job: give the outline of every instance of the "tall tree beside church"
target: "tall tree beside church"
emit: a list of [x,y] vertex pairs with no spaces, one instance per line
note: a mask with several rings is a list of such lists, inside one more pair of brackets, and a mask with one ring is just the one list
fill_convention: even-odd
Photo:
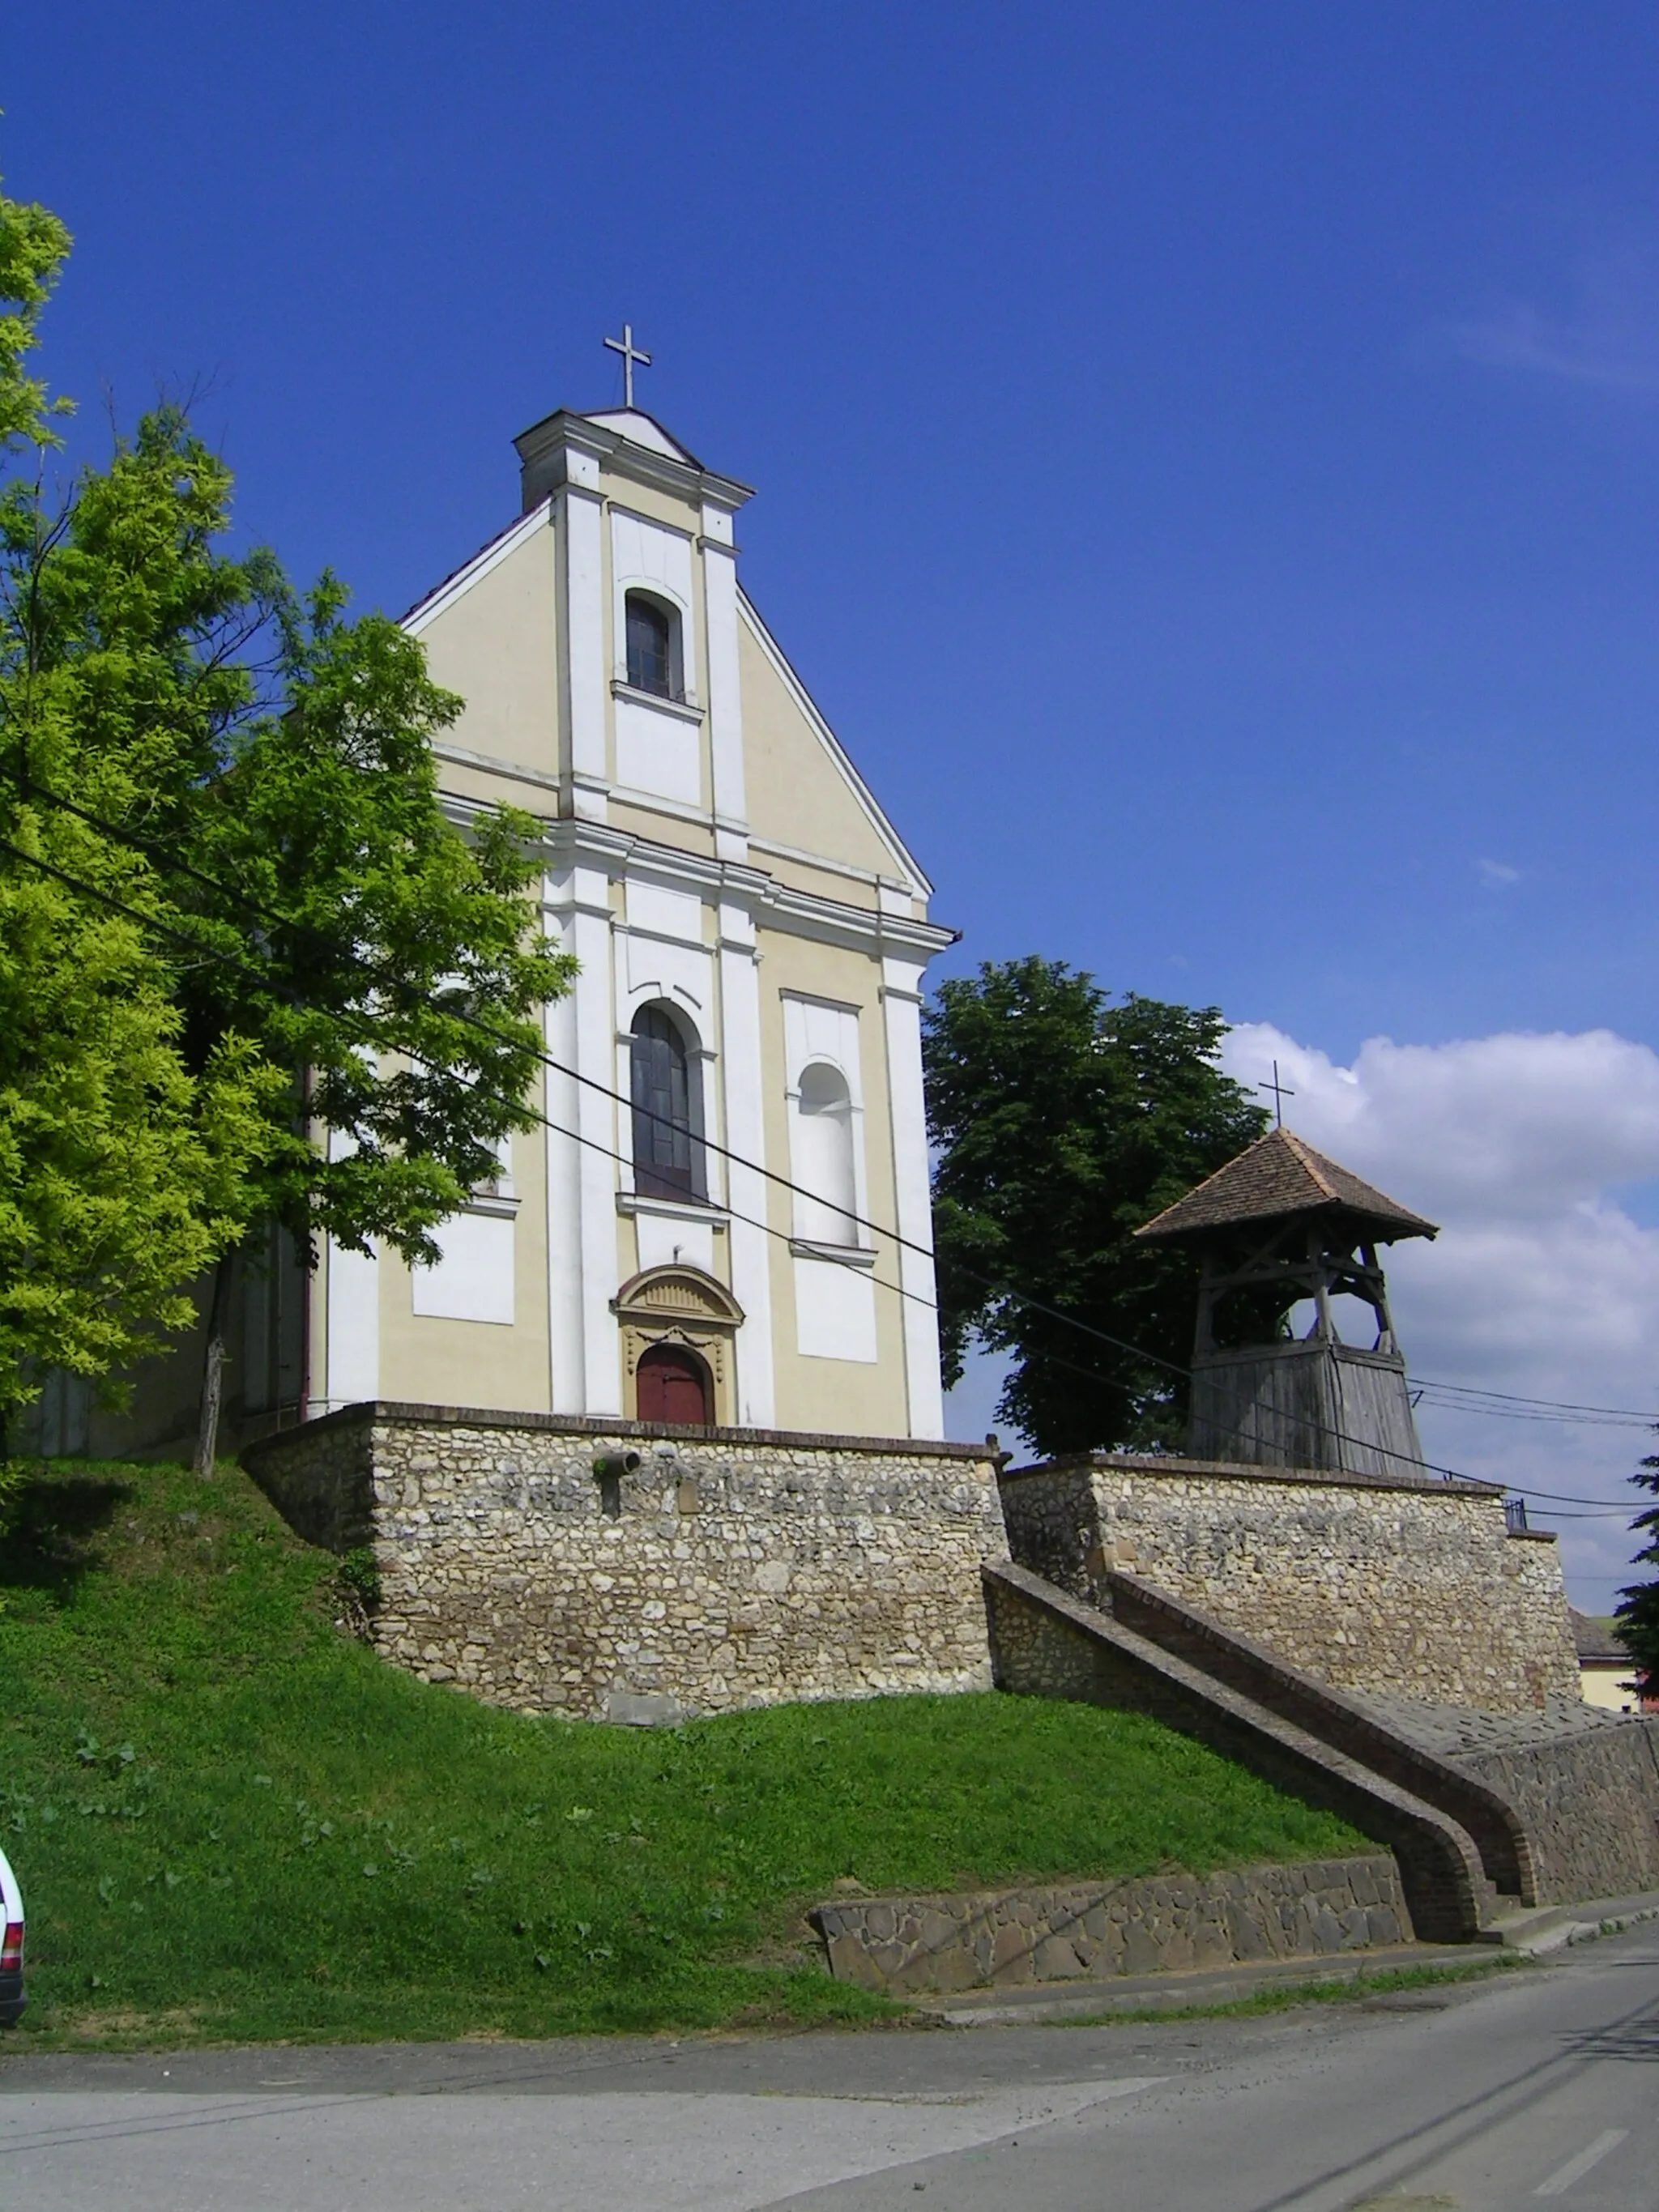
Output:
[[1172,1448],[1182,1440],[1197,1292],[1196,1262],[1184,1252],[1137,1244],[1133,1231],[1253,1141],[1267,1126],[1265,1113],[1215,1060],[1225,1024],[1218,1009],[1194,1009],[1132,994],[1115,1001],[1087,973],[1033,955],[942,984],[924,1016],[924,1055],[930,1133],[937,1154],[933,1201],[945,1382],[957,1382],[972,1342],[1014,1355],[997,1413],[1043,1453],[1109,1447]]
[[[52,508],[40,468],[17,474],[6,504],[6,629],[0,684],[12,844],[46,840],[37,866],[14,853],[8,872],[39,905],[50,884],[64,937],[118,944],[125,966],[76,963],[85,978],[107,973],[111,1039],[149,1005],[207,1176],[199,1200],[169,1200],[178,1235],[121,1248],[129,1293],[100,1274],[88,1286],[82,1338],[38,1329],[20,1353],[20,1374],[46,1363],[106,1373],[155,1338],[111,1326],[126,1298],[163,1329],[189,1318],[182,1285],[213,1267],[197,1462],[210,1463],[216,1440],[226,1304],[234,1248],[259,1224],[281,1219],[310,1257],[325,1233],[359,1250],[380,1238],[414,1261],[436,1256],[433,1230],[497,1168],[500,1140],[537,1120],[526,1097],[538,1068],[540,1005],[566,988],[571,964],[540,936],[527,895],[538,874],[530,817],[485,810],[462,833],[443,809],[429,741],[461,705],[428,681],[420,646],[382,617],[345,621],[343,589],[328,576],[302,602],[269,553],[227,550],[232,478],[176,407],[161,407]],[[134,1158],[107,1194],[165,1204],[155,1164]],[[172,1095],[129,1037],[119,1068],[142,1098]],[[15,1086],[23,1108],[38,1113],[39,1050],[20,1045]],[[20,1152],[9,1184],[23,1214],[48,1185]],[[58,234],[55,258],[13,295],[36,315],[68,241]],[[58,1026],[88,1041],[100,1033],[66,997]],[[41,453],[49,434],[37,393],[21,433]],[[66,1138],[97,1124],[73,1112],[59,1118]]]
[[[540,876],[534,818],[508,808],[480,811],[465,837],[444,812],[431,740],[456,718],[463,702],[430,682],[420,644],[384,617],[343,620],[343,590],[326,577],[305,604],[283,611],[279,710],[240,735],[225,772],[204,788],[191,829],[198,877],[183,886],[193,916],[228,956],[191,975],[191,1024],[202,1046],[250,1028],[269,1058],[305,1087],[307,1121],[289,1115],[258,1170],[260,1217],[283,1223],[310,1256],[322,1234],[360,1251],[383,1239],[412,1263],[438,1257],[433,1231],[500,1170],[500,1143],[538,1121],[528,1096],[541,1071],[541,1007],[568,990],[575,963],[538,933],[529,895]],[[228,1269],[220,1267],[213,1297],[197,1464],[212,1463]]]
[[[50,1367],[101,1377],[157,1346],[191,1316],[183,1286],[240,1236],[251,1194],[248,1173],[267,1143],[267,1111],[282,1079],[261,1065],[253,1041],[228,1027],[201,1055],[189,1052],[173,951],[144,921],[166,911],[166,891],[143,855],[85,819],[40,802],[43,786],[76,790],[88,812],[123,817],[138,803],[144,780],[125,738],[135,699],[167,681],[161,667],[135,668],[100,635],[82,635],[72,657],[51,649],[51,574],[99,557],[76,538],[70,515],[50,507],[45,478],[58,438],[44,385],[27,373],[40,319],[70,245],[66,231],[47,210],[0,198],[0,1462],[9,1419],[34,1395]],[[88,744],[88,717],[108,719],[121,739]]]

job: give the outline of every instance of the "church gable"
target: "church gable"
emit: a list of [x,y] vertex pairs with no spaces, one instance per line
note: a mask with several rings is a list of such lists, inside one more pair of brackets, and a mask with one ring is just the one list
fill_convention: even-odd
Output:
[[746,598],[739,600],[738,648],[744,732],[745,782],[750,828],[756,839],[825,858],[867,873],[906,882],[917,897],[927,897],[931,887]]
[[465,710],[446,736],[448,741],[492,761],[510,762],[551,776],[557,773],[556,726],[558,678],[555,623],[555,537],[545,507],[520,519],[405,617],[405,627],[423,643],[432,679],[462,696]]

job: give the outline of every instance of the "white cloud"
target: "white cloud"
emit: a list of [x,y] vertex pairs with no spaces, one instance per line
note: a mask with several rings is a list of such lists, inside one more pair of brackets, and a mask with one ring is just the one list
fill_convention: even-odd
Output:
[[1476,865],[1484,884],[1490,888],[1503,888],[1522,881],[1522,872],[1511,865],[1487,858],[1481,858]]
[[1659,252],[1646,240],[1636,240],[1584,255],[1574,272],[1572,306],[1565,313],[1549,313],[1529,301],[1510,300],[1496,303],[1487,313],[1449,325],[1444,334],[1455,354],[1483,366],[1635,394],[1659,389]]
[[[1401,1338],[1414,1376],[1531,1396],[1659,1412],[1659,1231],[1643,1226],[1621,1200],[1632,1188],[1659,1178],[1659,1054],[1605,1030],[1574,1035],[1506,1034],[1428,1048],[1370,1039],[1346,1068],[1268,1024],[1244,1024],[1229,1034],[1223,1053],[1229,1071],[1248,1084],[1264,1083],[1274,1060],[1296,1094],[1285,1118],[1308,1140],[1443,1226],[1436,1242],[1398,1244],[1388,1258],[1390,1289]],[[1552,1425],[1453,1412],[1425,1403],[1419,1415],[1429,1457],[1491,1479],[1594,1500],[1643,1502],[1624,1480],[1658,1439],[1642,1427]],[[1581,1601],[1605,1611],[1613,1589],[1629,1578],[1630,1540],[1621,1520],[1562,1520],[1563,1557]],[[1549,1507],[1536,1503],[1532,1516],[1548,1526]]]

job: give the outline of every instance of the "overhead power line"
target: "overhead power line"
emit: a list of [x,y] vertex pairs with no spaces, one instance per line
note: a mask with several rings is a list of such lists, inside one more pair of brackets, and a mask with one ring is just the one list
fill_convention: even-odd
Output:
[[[156,842],[112,824],[64,796],[19,775],[19,787],[70,813],[117,841],[147,854],[165,871],[182,874],[260,921],[319,938],[325,933],[246,896],[191,866]],[[274,984],[269,975],[219,947],[210,945],[2,837],[0,849],[121,914],[198,957],[224,966],[301,1006],[308,1003],[300,994]],[[1558,1517],[1625,1517],[1628,1506],[1601,1505],[1513,1484],[1493,1485],[1459,1470],[1360,1438],[1309,1415],[1291,1413],[1283,1417],[1308,1431],[1450,1480],[1502,1488],[1534,1499],[1589,1505],[1589,1510]],[[959,1271],[992,1292],[1184,1380],[1191,1380],[1192,1368],[1147,1350],[993,1278],[963,1267]],[[612,1086],[533,1048],[531,1054],[548,1068],[588,1087],[653,1122],[666,1125],[666,1118],[640,1106]],[[553,1133],[626,1165],[629,1156],[596,1139],[559,1124],[525,1102],[497,1099]],[[818,1194],[711,1139],[698,1139],[704,1148],[792,1193],[817,1201]],[[442,1007],[444,1015],[498,1042],[522,1048],[523,1041],[462,1009]],[[934,1261],[934,1250],[863,1216],[852,1215],[858,1225]],[[792,1233],[726,1204],[722,1208],[731,1218],[787,1243],[798,1242]],[[384,987],[389,979],[380,963],[334,945],[335,952]],[[869,1275],[873,1285],[936,1312],[937,1302],[879,1276]],[[1047,1350],[1038,1357],[1086,1380],[1098,1380],[1091,1372]],[[405,1056],[440,1073],[417,1054],[406,1050]],[[842,1265],[832,1249],[826,1247],[820,1256]],[[1427,1386],[1451,1390],[1468,1386]]]

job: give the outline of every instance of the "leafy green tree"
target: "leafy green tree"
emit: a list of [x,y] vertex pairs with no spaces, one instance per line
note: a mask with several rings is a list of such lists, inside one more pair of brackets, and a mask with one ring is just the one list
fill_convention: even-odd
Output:
[[[53,510],[40,465],[6,491],[0,706],[0,832],[11,839],[7,875],[70,932],[98,933],[106,990],[129,1023],[149,1003],[177,1081],[170,1090],[125,1040],[132,1082],[109,1118],[125,1129],[139,1099],[185,1115],[201,1145],[201,1193],[168,1214],[210,1232],[160,1243],[134,1193],[134,1232],[108,1271],[132,1289],[89,1285],[83,1303],[106,1318],[65,1358],[66,1337],[38,1332],[19,1358],[102,1372],[152,1345],[154,1334],[108,1328],[124,1300],[165,1329],[189,1317],[179,1285],[213,1267],[198,1461],[210,1465],[216,1442],[234,1247],[274,1219],[286,1224],[309,1260],[325,1233],[357,1249],[382,1238],[413,1261],[436,1255],[432,1230],[497,1169],[500,1140],[533,1124],[541,1005],[567,988],[572,964],[541,938],[528,894],[538,875],[531,817],[484,810],[463,828],[446,814],[429,743],[462,704],[429,682],[420,646],[383,617],[343,619],[344,590],[328,576],[301,602],[270,553],[228,551],[232,477],[176,407],[162,406]],[[27,209],[17,218],[13,296],[24,319],[38,314],[68,240]],[[45,395],[23,380],[15,332],[10,345],[17,437],[46,452]],[[64,996],[62,1057],[73,1060],[81,1012]],[[15,1203],[26,1212],[37,1196],[20,1154]],[[19,1060],[19,1097],[27,1097],[39,1052]]]
[[[1659,1698],[1659,1577],[1623,1589],[1615,1616],[1619,1632],[1634,1660],[1641,1696]],[[1632,1522],[1632,1531],[1646,1540],[1634,1557],[1633,1564],[1659,1569],[1659,1505],[1644,1510]],[[1631,1480],[1650,1492],[1659,1494],[1659,1455],[1646,1457]]]
[[[528,896],[539,877],[534,818],[507,809],[480,811],[463,836],[441,805],[432,739],[459,714],[462,701],[431,683],[420,645],[384,617],[343,621],[343,591],[326,578],[305,605],[283,611],[279,672],[282,708],[240,736],[228,769],[203,788],[190,830],[194,875],[177,888],[195,923],[222,956],[192,970],[188,995],[191,1030],[204,1059],[222,1037],[249,1031],[306,1093],[303,1120],[289,1109],[259,1169],[258,1218],[282,1222],[308,1255],[323,1233],[356,1250],[383,1238],[412,1262],[438,1256],[432,1231],[499,1170],[501,1140],[537,1123],[529,1095],[540,1070],[542,1006],[568,989],[574,963],[537,933]],[[214,1297],[198,1464],[211,1464],[227,1270],[222,1267]]]
[[7,1421],[37,1394],[48,1367],[101,1378],[158,1346],[191,1312],[181,1288],[240,1236],[252,1193],[248,1171],[269,1142],[267,1111],[282,1078],[261,1064],[253,1040],[228,1026],[194,1059],[187,1048],[175,963],[152,927],[167,904],[155,872],[142,855],[86,820],[38,802],[37,784],[53,783],[81,792],[88,812],[131,811],[134,763],[124,745],[90,740],[105,703],[118,713],[131,688],[111,680],[100,638],[82,635],[74,657],[45,649],[44,578],[82,558],[72,514],[48,511],[44,477],[55,436],[44,386],[24,372],[69,240],[48,211],[0,198],[0,439],[8,466],[0,490],[0,1458]]
[[1033,955],[942,984],[925,1015],[924,1048],[930,1133],[938,1154],[933,1196],[946,1383],[957,1380],[970,1340],[1015,1356],[997,1413],[1044,1454],[1096,1448],[1176,1448],[1181,1442],[1197,1294],[1197,1262],[1185,1251],[1137,1244],[1132,1232],[1262,1133],[1267,1117],[1214,1058],[1226,1024],[1216,1008],[1195,1010],[1131,994],[1115,1003],[1090,975]]

